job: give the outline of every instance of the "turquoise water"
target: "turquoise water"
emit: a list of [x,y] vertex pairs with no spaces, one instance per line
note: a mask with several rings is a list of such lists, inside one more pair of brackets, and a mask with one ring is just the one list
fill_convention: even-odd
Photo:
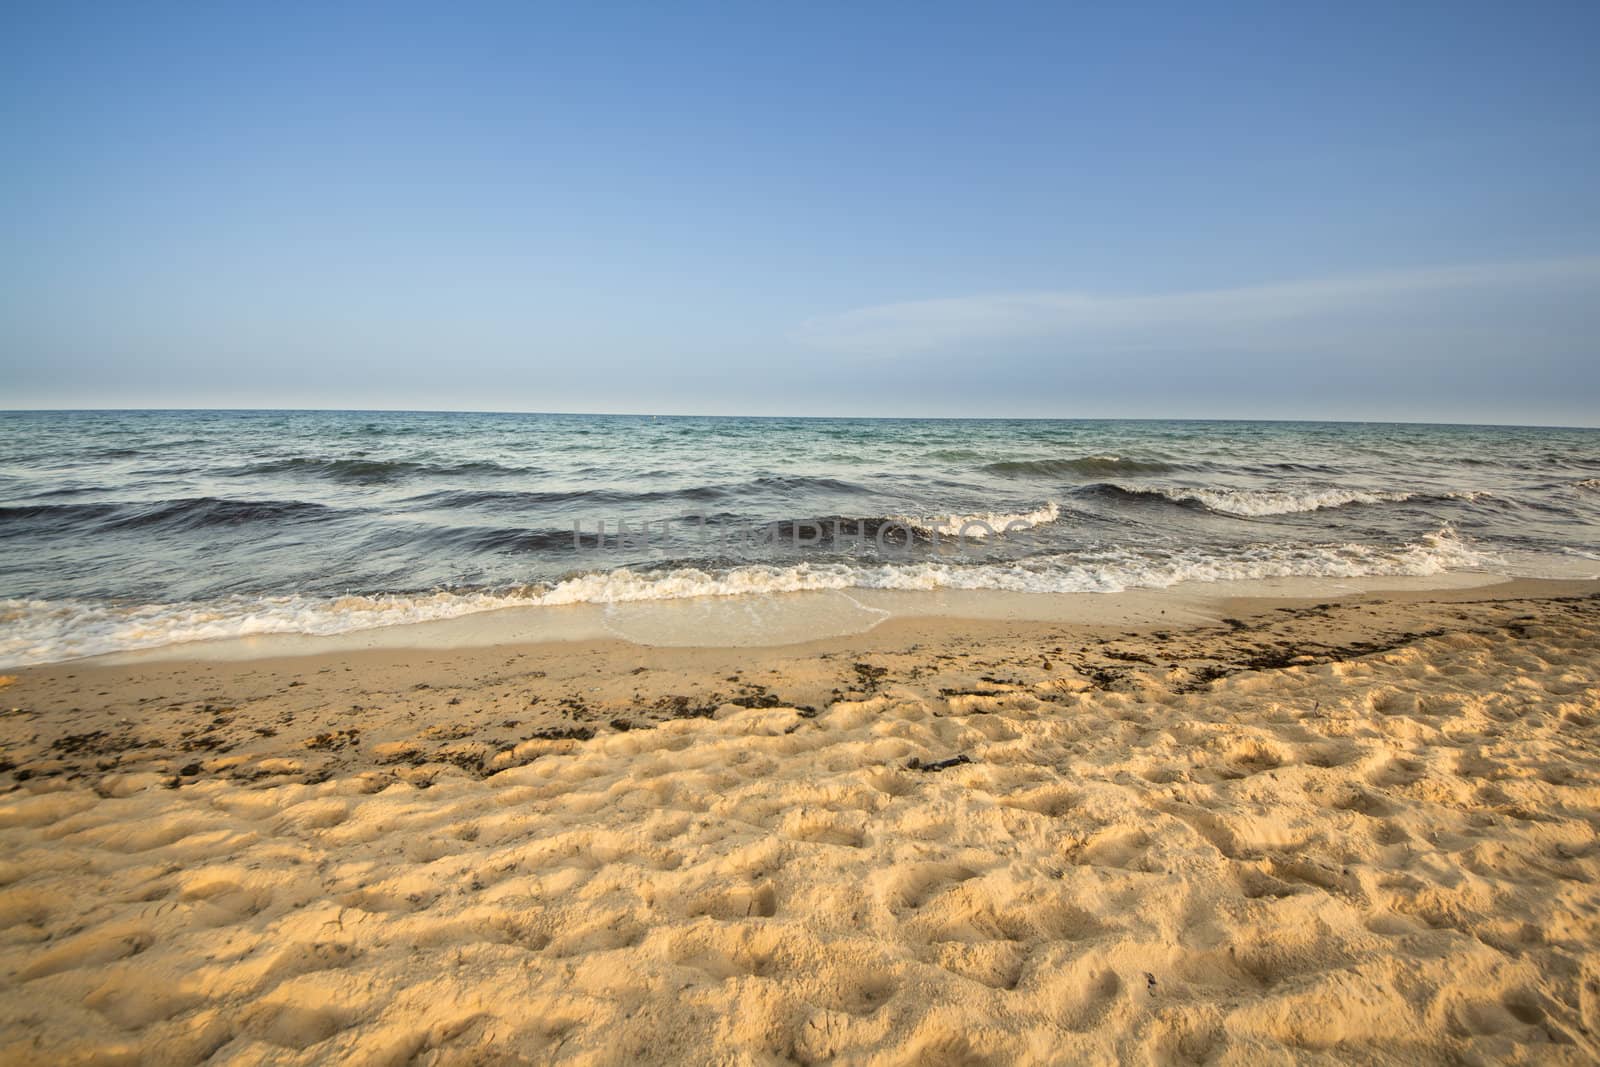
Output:
[[1588,576],[1600,572],[1600,431],[1499,427],[1241,422],[783,419],[353,412],[0,412],[0,663],[26,663],[183,640],[264,632],[330,632],[528,603],[568,603],[827,588],[990,588],[1048,592],[1112,590],[1234,578],[1414,574],[1476,569],[1527,575]]

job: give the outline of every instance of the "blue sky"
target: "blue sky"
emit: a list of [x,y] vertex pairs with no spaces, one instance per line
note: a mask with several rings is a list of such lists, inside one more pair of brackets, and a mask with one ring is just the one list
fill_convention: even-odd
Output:
[[0,12],[0,229],[0,406],[312,406],[723,413],[1393,418],[1594,424],[1600,395],[1600,4],[1232,5],[795,5],[11,4]]

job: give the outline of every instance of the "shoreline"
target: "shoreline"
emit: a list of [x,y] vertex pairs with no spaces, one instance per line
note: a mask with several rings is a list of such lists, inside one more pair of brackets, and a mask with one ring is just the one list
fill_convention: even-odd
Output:
[[[1049,680],[1086,689],[1132,662],[1205,681],[1246,670],[1339,661],[1463,626],[1500,625],[1523,605],[1600,599],[1600,580],[1510,579],[1465,574],[1448,586],[1417,578],[1396,589],[1392,579],[1326,581],[1319,597],[1298,578],[1291,597],[1273,582],[1213,583],[1196,596],[1164,590],[1045,596],[1006,593],[882,594],[871,628],[773,644],[654,644],[622,638],[610,627],[550,639],[548,627],[526,625],[524,616],[546,617],[551,608],[521,609],[336,635],[277,635],[166,647],[11,670],[1,691],[0,784],[125,773],[173,777],[310,778],[359,770],[430,781],[442,771],[494,774],[546,752],[548,744],[647,727],[677,718],[712,717],[723,705],[783,705],[815,711],[838,699],[876,689],[874,661],[912,663],[912,679],[943,679],[927,691],[981,691],[995,675],[972,664],[1010,662],[1029,686]],[[671,625],[706,607],[735,616],[752,605],[733,598],[719,605],[666,602]],[[936,670],[925,661],[929,650],[957,667]],[[790,594],[813,605],[827,594]]]
[[1480,571],[1455,571],[1426,576],[1308,577],[1181,582],[1171,586],[1102,592],[1028,593],[989,589],[882,590],[865,588],[676,597],[615,602],[495,607],[438,619],[397,623],[323,633],[285,631],[180,641],[45,661],[0,665],[0,672],[11,673],[75,664],[88,666],[201,660],[234,661],[380,649],[451,649],[617,639],[639,645],[690,648],[795,646],[819,640],[864,634],[893,618],[997,619],[1081,625],[1201,625],[1238,611],[1236,604],[1270,600],[1293,602],[1380,595],[1410,596],[1499,587],[1525,595],[1600,587],[1600,578],[1525,578]]

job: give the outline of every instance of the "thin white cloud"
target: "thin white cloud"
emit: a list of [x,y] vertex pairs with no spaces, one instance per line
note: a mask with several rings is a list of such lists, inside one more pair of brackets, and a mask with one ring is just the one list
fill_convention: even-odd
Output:
[[1145,295],[1101,295],[1079,292],[1042,292],[987,295],[895,303],[861,308],[807,321],[796,334],[804,346],[857,355],[889,356],[1038,339],[1090,341],[1110,349],[1270,342],[1283,326],[1318,321],[1347,325],[1402,316],[1425,325],[1446,305],[1465,299],[1480,309],[1486,300],[1557,287],[1600,288],[1600,256],[1523,262],[1455,266],[1268,284],[1228,289]]

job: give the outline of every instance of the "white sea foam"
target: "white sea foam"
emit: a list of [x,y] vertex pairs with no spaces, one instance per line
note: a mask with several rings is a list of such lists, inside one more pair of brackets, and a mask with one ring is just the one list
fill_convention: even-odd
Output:
[[1354,504],[1370,504],[1402,502],[1413,499],[1420,494],[1405,492],[1379,491],[1338,487],[1311,487],[1266,489],[1121,486],[1126,492],[1156,493],[1174,501],[1198,503],[1214,511],[1250,517],[1308,512]]
[[716,572],[687,568],[650,572],[621,569],[575,577],[550,586],[533,586],[512,591],[381,596],[228,598],[203,603],[127,606],[81,601],[0,601],[0,664],[23,665],[192,641],[281,633],[327,634],[443,619],[509,607],[626,602],[860,588],[905,590],[984,589],[1041,593],[1118,591],[1138,587],[1164,587],[1179,583],[1263,578],[1422,575],[1483,568],[1497,559],[1465,542],[1447,528],[1413,543],[1390,547],[1355,544],[1261,544],[1217,552],[1194,548],[1157,555],[1120,548],[1032,559],[1024,563],[961,564],[934,561],[869,565],[833,563],[738,567]]
[[1307,486],[1261,489],[1221,487],[1143,486],[1118,486],[1126,492],[1159,494],[1179,503],[1190,502],[1198,503],[1213,511],[1247,517],[1300,513],[1347,506],[1405,502],[1415,500],[1457,500],[1470,502],[1494,498],[1495,494],[1483,490],[1463,491],[1392,491],[1329,486]]
[[960,537],[970,540],[980,540],[993,535],[1002,535],[1009,531],[1021,530],[1054,522],[1059,518],[1060,510],[1056,502],[1050,501],[1035,510],[1020,513],[984,512],[962,515],[958,514],[943,518],[919,518],[895,517],[894,521],[911,525],[943,537]]
[[0,600],[0,665],[25,665],[177,643],[284,633],[329,634],[448,618],[527,603],[526,597],[502,594],[437,592],[415,595],[319,597],[300,595],[268,597],[232,597],[194,603],[129,605],[79,600]]

